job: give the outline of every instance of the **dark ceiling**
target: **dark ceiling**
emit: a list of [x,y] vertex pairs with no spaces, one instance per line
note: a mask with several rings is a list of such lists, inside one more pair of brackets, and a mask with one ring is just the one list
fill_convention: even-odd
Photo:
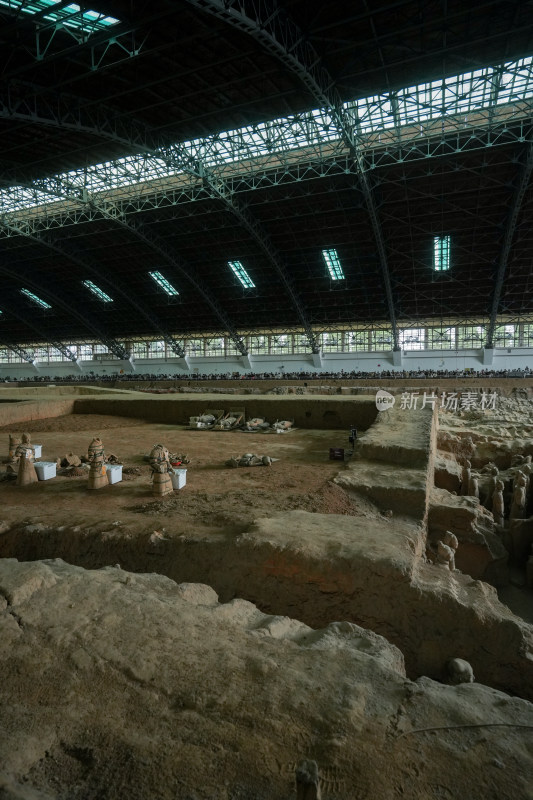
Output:
[[[420,319],[489,318],[496,298],[499,314],[533,315],[532,247],[533,199],[529,186],[531,119],[523,116],[493,148],[483,135],[479,146],[444,147],[425,159],[392,160],[361,181],[356,169],[333,170],[319,179],[280,181],[250,190],[238,186],[238,210],[208,193],[191,202],[167,203],[149,210],[134,207],[124,223],[107,215],[80,216],[77,224],[48,225],[38,236],[13,235],[7,215],[0,216],[0,342],[15,343],[108,336],[123,340],[127,336],[210,331],[321,327],[391,319],[400,324]],[[40,18],[0,8],[0,183],[6,187],[149,150],[160,143],[186,141],[317,108],[317,98],[304,75],[260,37],[217,12],[216,3],[183,0],[114,2],[95,1],[81,7],[103,12],[121,20],[113,29],[114,43],[106,31],[80,42]],[[226,11],[242,11],[250,19],[277,13],[276,34],[297,30],[318,56],[341,100],[347,101],[533,55],[533,2],[380,0],[311,2],[302,0],[228,0]],[[452,270],[438,275],[431,269],[432,237],[444,233],[452,235]],[[337,284],[328,278],[321,255],[323,247],[336,247],[347,277]],[[158,269],[181,291],[177,301],[169,302],[146,273]],[[226,265],[230,259],[242,260],[257,287],[244,291]],[[115,299],[112,308],[91,299],[80,282],[89,277]],[[53,309],[40,312],[19,293],[23,285],[47,301]]]

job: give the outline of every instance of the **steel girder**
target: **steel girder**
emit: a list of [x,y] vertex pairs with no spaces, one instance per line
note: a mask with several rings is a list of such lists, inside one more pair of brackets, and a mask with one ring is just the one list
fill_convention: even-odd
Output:
[[[192,277],[191,270],[155,236],[140,222],[127,219],[124,209],[113,203],[99,204],[90,196],[86,190],[80,191],[78,187],[57,177],[53,181],[52,188],[36,180],[33,184],[43,193],[61,200],[74,200],[82,203],[96,214],[98,218],[105,218],[116,222],[140,239],[152,249],[164,258],[166,262],[184,276],[189,283],[198,291],[220,321],[241,355],[247,356],[246,346],[227,316],[218,303],[204,287]],[[168,333],[162,332],[163,338],[175,353],[181,358],[185,358],[185,351],[179,342]],[[9,222],[4,218],[0,223],[4,228],[13,227],[11,217]],[[31,226],[26,235],[38,235],[35,226]]]
[[530,144],[523,164],[521,168],[517,184],[511,202],[503,233],[503,240],[496,273],[490,316],[486,340],[486,348],[492,348],[494,344],[494,336],[503,285],[508,264],[509,257],[521,209],[524,196],[529,186],[533,169],[533,144]]
[[268,236],[248,209],[242,205],[222,188],[218,186],[216,190],[219,197],[252,237],[266,256],[277,272],[293,305],[297,312],[304,331],[310,345],[312,353],[318,353],[317,337],[312,328],[300,299],[297,294],[289,274],[283,265],[280,254],[275,250]]
[[[229,211],[243,224],[245,220],[247,229],[259,244],[284,282],[302,324],[307,333],[313,353],[316,349],[316,342],[301,302],[297,296],[289,276],[279,257],[276,253],[265,232],[260,229],[259,223],[233,201],[228,193],[219,188],[216,181],[204,164],[188,152],[180,145],[169,145],[161,148],[161,142],[156,142],[146,128],[148,140],[143,149],[171,169],[182,171],[199,181],[203,191],[207,190],[208,196],[221,200]],[[214,299],[191,275],[189,271],[180,266],[179,260],[152,236],[144,239],[151,247],[164,255],[165,259],[186,276],[188,281],[192,283],[225,326],[241,355],[247,355],[245,346],[225,313]],[[87,204],[90,196],[85,186],[79,192],[81,187],[67,184],[66,198],[73,197]],[[123,225],[139,235],[139,225],[127,223],[124,211],[117,216],[111,215]],[[64,197],[65,180],[60,177],[50,179],[59,191],[51,192],[59,197]],[[104,129],[104,135],[117,141],[121,141],[122,130],[117,130],[118,139],[114,137],[108,126],[104,126],[96,120],[99,132]],[[38,181],[34,181],[33,186],[37,188],[44,185]],[[50,192],[47,185],[42,191]],[[0,118],[4,114],[0,107]],[[56,124],[60,125],[61,116]],[[134,128],[138,133],[139,125]],[[37,121],[44,121],[40,117]],[[102,206],[96,205],[101,210]]]
[[[211,295],[192,275],[192,271],[141,223],[127,218],[128,203],[105,202],[98,203],[90,196],[85,187],[57,176],[51,179],[38,180],[31,183],[31,188],[37,192],[82,204],[86,213],[93,214],[114,220],[143,240],[149,247],[157,252],[192,285],[214,312],[235,344],[239,353],[243,356],[247,355],[245,344],[221,306]],[[308,337],[313,353],[317,349],[314,335],[301,303],[297,296],[290,279],[267,235],[248,211],[242,207],[212,179],[208,178],[206,170],[200,164],[193,167],[188,163],[187,170],[194,171],[194,175],[202,175],[202,192],[209,197],[222,201],[226,207],[250,233],[266,255],[281,277]],[[38,235],[38,229],[34,222],[25,219],[24,224],[31,225],[31,235]],[[18,224],[16,217],[10,214],[9,218],[13,223],[5,221],[5,227]],[[176,353],[176,346],[180,351],[179,356],[184,357],[185,353],[179,344],[175,342],[172,346]],[[76,213],[76,222],[80,218]]]
[[[129,355],[121,344],[104,334],[92,320],[80,313],[74,305],[66,302],[54,293],[48,288],[36,282],[33,278],[29,276],[0,265],[0,272],[20,283],[25,282],[41,295],[49,297],[55,305],[63,309],[68,315],[77,319],[86,329],[90,331],[115,355],[122,360],[128,359]],[[61,347],[57,343],[49,342],[53,346],[61,350]],[[20,318],[31,327],[33,327],[26,318]],[[72,353],[68,356],[72,361]]]
[[[55,178],[48,178],[30,183],[31,178],[13,174],[12,179],[0,176],[0,183],[18,182],[19,186],[10,186],[4,209],[4,216],[9,215],[9,220],[22,220],[35,231],[49,230],[83,222],[89,222],[101,216],[100,211],[83,204],[83,177],[80,173],[80,186],[62,204],[45,205],[44,195],[54,194]],[[218,180],[218,170],[212,173],[219,191],[232,198],[241,193],[349,174],[357,176],[352,159],[345,154],[331,157],[329,161],[312,160],[305,163],[276,163],[271,159],[258,159],[255,165],[247,164],[251,172],[247,175],[236,165],[226,166],[220,173],[225,178]],[[213,197],[212,191],[199,178],[187,173],[158,179],[144,180],[140,174],[138,183],[115,189],[111,186],[99,199],[100,205],[110,202],[123,214],[136,213],[200,201]],[[433,159],[470,151],[466,148],[462,150],[441,148],[413,160]],[[100,180],[105,182],[105,176],[98,165],[84,169],[86,182]],[[533,131],[530,127],[522,136],[517,136],[512,141],[529,144],[533,141]],[[495,146],[487,129],[483,148]],[[391,165],[384,162],[374,164],[377,170]],[[43,212],[33,211],[29,203],[37,209],[41,207]],[[499,144],[508,146],[509,142],[501,140]],[[388,180],[376,182],[382,186]],[[399,159],[403,164],[410,159]],[[28,188],[21,188],[26,183]]]
[[[74,363],[77,363],[77,357],[66,347],[64,343],[49,338],[40,326],[36,324],[34,320],[15,311],[11,305],[9,308],[9,313],[15,317],[33,330],[34,330],[40,339],[57,350],[68,360]],[[35,360],[32,356],[31,362],[32,364]],[[18,356],[22,354],[17,352]],[[25,356],[21,356],[26,360]]]
[[[192,276],[190,268],[170,250],[141,222],[137,220],[128,220],[123,214],[115,212],[108,207],[104,210],[93,203],[101,212],[104,216],[115,221],[142,241],[161,256],[169,265],[183,276],[195,289],[209,306],[222,324],[229,337],[234,343],[239,353],[243,356],[248,355],[245,343],[232,324],[220,305],[212,296],[210,292],[206,289]],[[178,344],[182,353],[181,357],[185,357],[185,350]]]
[[29,364],[33,365],[35,360],[33,356],[20,345],[8,343],[0,339],[0,346],[4,347],[12,351],[21,358]]
[[[69,242],[58,242],[45,231],[40,232],[35,230],[25,222],[5,222],[0,221],[0,231],[2,227],[14,233],[28,238],[36,243],[51,249],[77,264],[93,275],[101,282],[107,283],[118,293],[142,316],[150,323],[154,330],[160,334],[162,338],[176,355],[183,358],[185,353],[179,342],[162,328],[160,322],[153,316],[126,291],[117,283],[110,281],[106,274],[102,271],[85,256],[81,256],[72,246]],[[117,341],[112,352],[119,351],[122,346]]]
[[95,105],[75,96],[60,93],[27,83],[22,85],[23,91],[17,86],[8,86],[0,96],[0,118],[50,126],[90,134],[122,144],[137,153],[156,151],[165,144],[168,140],[153,132],[143,123],[119,113],[117,110],[100,104]]
[[383,278],[388,309],[393,335],[393,350],[399,350],[399,337],[391,282],[384,239],[371,184],[357,138],[354,133],[353,124],[346,115],[341,97],[334,85],[334,81],[322,64],[319,56],[292,19],[278,7],[275,0],[255,0],[251,3],[240,0],[186,0],[192,5],[211,14],[250,35],[299,77],[322,109],[326,109],[336,123],[357,167],[361,189],[365,199],[377,249]]

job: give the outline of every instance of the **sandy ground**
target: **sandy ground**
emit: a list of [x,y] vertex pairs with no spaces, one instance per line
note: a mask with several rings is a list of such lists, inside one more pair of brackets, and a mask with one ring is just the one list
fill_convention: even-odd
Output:
[[[191,431],[173,425],[151,424],[141,420],[99,415],[70,415],[24,423],[24,431],[31,433],[32,441],[43,445],[42,461],[53,460],[69,452],[84,455],[93,436],[101,435],[107,454],[115,453],[124,466],[140,469],[141,475],[125,475],[122,482],[96,491],[88,492],[86,476],[73,478],[61,476],[22,489],[9,482],[0,482],[0,497],[4,519],[15,522],[36,518],[49,525],[91,521],[95,524],[111,520],[126,522],[137,528],[143,522],[139,517],[148,516],[150,525],[158,525],[157,518],[175,534],[195,532],[198,536],[246,529],[253,520],[276,512],[297,509],[320,513],[357,515],[362,509],[332,479],[345,467],[344,462],[329,460],[329,447],[348,447],[348,432],[296,430],[286,435]],[[187,484],[181,491],[157,500],[151,496],[150,469],[142,457],[158,442],[164,443],[173,453],[187,453],[192,462],[187,465]],[[228,468],[223,464],[229,457],[241,455],[246,452],[267,454],[279,460],[270,467]],[[3,450],[7,452],[8,432],[23,432],[11,424],[0,428],[5,437]]]
[[[498,604],[495,589],[467,575],[456,575],[426,562],[419,551],[424,521],[409,508],[404,517],[393,489],[409,461],[431,477],[430,427],[420,428],[421,442],[403,426],[391,446],[395,426],[376,425],[365,446],[365,459],[377,462],[384,481],[379,501],[334,483],[334,479],[366,469],[365,460],[329,461],[329,447],[348,447],[348,431],[297,430],[287,436],[197,431],[129,418],[79,414],[0,428],[7,454],[8,432],[29,432],[43,447],[42,460],[54,460],[70,451],[82,456],[94,435],[131,470],[122,483],[89,492],[86,477],[59,477],[20,489],[11,481],[0,481],[0,555],[20,557],[21,564],[0,558],[0,660],[3,677],[0,700],[9,736],[0,737],[0,800],[219,800],[294,800],[294,770],[302,757],[313,757],[320,766],[324,800],[492,798],[498,800],[530,798],[532,706],[528,701],[500,693],[501,688],[530,697],[531,630]],[[158,500],[151,496],[150,469],[142,457],[158,442],[189,457],[186,488]],[[450,656],[470,659],[478,682],[455,688],[441,685],[442,668]],[[272,467],[228,468],[224,460],[249,451],[279,459]],[[213,587],[225,605],[218,606]]]

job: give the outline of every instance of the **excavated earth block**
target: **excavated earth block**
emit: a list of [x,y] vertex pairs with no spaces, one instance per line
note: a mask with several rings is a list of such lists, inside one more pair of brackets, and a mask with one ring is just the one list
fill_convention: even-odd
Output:
[[[318,761],[323,796],[345,800],[357,798],[532,798],[533,756],[526,739],[533,724],[533,705],[503,691],[533,700],[533,627],[512,613],[487,583],[426,561],[433,536],[440,535],[450,508],[461,524],[463,564],[473,569],[468,537],[486,561],[485,572],[499,562],[487,513],[432,485],[436,465],[455,454],[437,454],[437,414],[430,410],[377,412],[373,396],[244,396],[227,400],[257,414],[303,419],[298,428],[329,426],[329,430],[300,430],[281,436],[183,431],[177,420],[210,406],[224,407],[224,396],[151,396],[125,392],[81,396],[72,392],[0,404],[0,420],[13,432],[36,428],[31,440],[43,442],[45,456],[82,451],[100,429],[106,446],[135,470],[128,481],[87,494],[85,477],[60,477],[22,489],[0,482],[0,642],[2,726],[9,736],[0,737],[0,797],[15,800],[158,798],[242,800],[294,797],[294,772],[303,757]],[[158,502],[150,496],[149,472],[141,457],[158,438],[192,457],[185,489]],[[224,469],[223,453],[266,452],[281,459],[270,468]],[[454,656],[470,661],[477,682],[456,687],[443,685],[446,660]],[[349,427],[355,423],[361,431],[352,460],[329,462],[328,447],[346,446]],[[16,409],[6,421],[3,410]]]

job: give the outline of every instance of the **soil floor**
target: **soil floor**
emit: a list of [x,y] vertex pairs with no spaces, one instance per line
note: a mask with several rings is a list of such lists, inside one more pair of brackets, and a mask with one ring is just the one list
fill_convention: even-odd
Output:
[[[93,436],[99,435],[104,443],[106,454],[114,453],[123,465],[123,481],[96,491],[87,491],[87,476],[73,477],[61,476],[19,489],[12,480],[0,482],[0,502],[4,521],[16,524],[30,519],[54,526],[92,523],[96,526],[118,520],[132,529],[163,526],[170,534],[200,537],[228,532],[234,534],[247,529],[253,520],[281,511],[296,509],[328,514],[356,515],[365,513],[364,500],[355,501],[331,481],[344,467],[344,462],[329,460],[329,447],[349,447],[347,431],[298,430],[282,435],[232,432],[190,431],[174,425],[154,424],[134,419],[100,415],[73,414],[66,416],[23,423],[23,428],[11,425],[0,427],[7,451],[8,433],[30,432],[33,443],[43,444],[41,461],[52,461],[70,452],[83,456]],[[151,493],[151,469],[143,457],[158,442],[165,444],[170,452],[188,455],[186,487],[163,498],[154,498]],[[223,464],[227,459],[248,452],[279,458],[271,467],[258,466],[234,469]],[[128,467],[139,470],[141,474],[127,474]]]

